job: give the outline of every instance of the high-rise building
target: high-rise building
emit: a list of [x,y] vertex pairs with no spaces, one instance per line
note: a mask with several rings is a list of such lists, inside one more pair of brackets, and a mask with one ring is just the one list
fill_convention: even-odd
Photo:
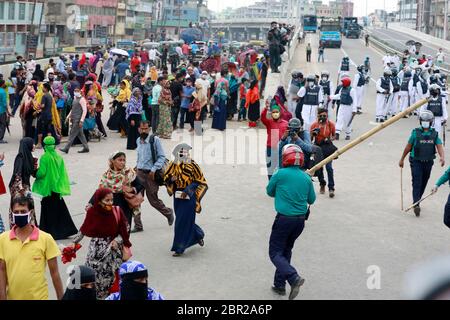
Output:
[[417,15],[417,11],[418,7],[417,5],[418,1],[416,0],[399,0],[398,3],[398,19],[400,23],[416,26]]

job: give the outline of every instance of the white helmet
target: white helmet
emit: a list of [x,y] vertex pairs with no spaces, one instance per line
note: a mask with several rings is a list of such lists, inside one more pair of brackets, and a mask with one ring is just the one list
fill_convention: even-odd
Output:
[[325,70],[321,72],[321,76],[328,76],[329,78],[330,72],[326,70]]

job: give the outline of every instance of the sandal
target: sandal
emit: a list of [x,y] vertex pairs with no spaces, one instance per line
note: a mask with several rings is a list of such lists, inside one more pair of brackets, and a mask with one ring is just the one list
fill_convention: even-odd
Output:
[[174,252],[172,256],[174,257],[178,257],[182,255],[182,253],[179,253],[175,252],[175,254]]
[[200,239],[202,240],[199,240],[198,244],[202,247],[204,246],[204,239]]

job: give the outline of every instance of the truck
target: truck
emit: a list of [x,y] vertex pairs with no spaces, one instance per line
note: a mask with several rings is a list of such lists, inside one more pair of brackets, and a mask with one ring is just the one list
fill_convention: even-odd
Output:
[[347,30],[345,34],[346,38],[353,38],[357,39],[360,38],[361,32],[361,28],[359,24],[352,23],[348,25]]
[[316,15],[304,15],[302,19],[303,33],[310,32],[316,33],[318,28],[317,17]]
[[331,48],[335,47],[336,48],[341,48],[342,43],[341,26],[341,18],[339,17],[337,18],[323,18],[321,22],[320,33],[320,42],[324,47]]
[[358,24],[358,18],[356,17],[344,17],[342,21],[342,32],[345,36],[346,35],[349,27],[349,25]]

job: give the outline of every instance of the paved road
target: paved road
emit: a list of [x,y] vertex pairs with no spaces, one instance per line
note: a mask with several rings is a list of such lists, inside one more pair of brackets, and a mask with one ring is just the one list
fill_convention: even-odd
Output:
[[[402,52],[406,49],[406,45],[405,45],[408,40],[413,40],[422,43],[421,52],[422,54],[431,55],[435,59],[437,53],[440,47],[429,43],[419,38],[406,33],[401,32],[391,29],[377,28],[375,29],[371,29],[372,35],[380,40],[382,40],[390,45],[397,50]],[[446,57],[450,57],[450,51],[443,49],[444,54],[445,53]],[[445,62],[444,67],[449,70],[449,64]]]
[[[400,171],[397,164],[410,131],[418,122],[412,118],[403,120],[344,155],[334,162],[337,198],[331,199],[326,195],[319,195],[305,230],[295,248],[292,261],[306,280],[298,299],[402,299],[402,284],[404,273],[414,264],[442,254],[449,254],[450,233],[442,223],[442,212],[447,195],[445,186],[436,196],[423,204],[422,218],[400,212]],[[169,252],[174,232],[162,216],[145,203],[143,207],[145,232],[131,236],[135,257],[150,267],[150,284],[169,299],[281,299],[270,292],[274,269],[268,257],[268,239],[274,216],[273,201],[265,195],[266,177],[264,173],[265,130],[248,131],[243,123],[231,122],[227,134],[245,135],[250,133],[259,140],[241,141],[224,152],[225,158],[246,154],[244,164],[228,162],[202,165],[210,187],[203,204],[204,210],[198,217],[198,223],[206,231],[205,248],[193,247],[182,258],[173,258]],[[125,142],[112,133],[106,142],[91,144],[91,154],[78,155],[75,147],[68,156],[64,154],[70,177],[76,184],[72,186],[72,196],[65,198],[77,226],[82,225],[83,209],[107,164],[107,157],[112,151],[125,148]],[[299,47],[293,61],[293,67],[302,69],[306,73],[329,69],[335,82],[339,62],[345,51],[355,63],[361,63],[366,55],[371,56],[374,78],[381,76],[381,56],[371,49],[363,46],[361,40],[345,40],[342,49],[329,49],[325,51],[326,64],[306,64],[304,47]],[[364,114],[355,118],[353,138],[373,127],[375,104],[375,85],[371,82],[363,108]],[[6,153],[6,165],[1,172],[8,182],[20,135],[19,122],[14,118],[9,144],[1,147]],[[232,137],[219,134],[201,145],[199,141],[194,142],[195,151],[204,150],[204,158],[222,155],[218,145],[230,144]],[[367,289],[367,267],[377,265],[381,271],[381,290]],[[410,169],[404,168],[405,204],[411,202]],[[267,94],[273,93],[280,79],[271,75]],[[83,263],[88,242],[84,240],[82,249],[76,262]],[[430,181],[435,181],[444,170],[435,166]],[[136,158],[135,152],[127,152],[129,164],[134,166]],[[177,141],[164,141],[165,150],[171,150]],[[165,192],[160,190],[161,198],[170,206],[171,201]],[[0,198],[0,209],[7,206],[8,200],[5,196]],[[312,46],[317,48],[317,37],[311,35]],[[251,164],[255,155],[263,162]],[[6,211],[1,209],[2,218],[6,219]],[[346,142],[340,141],[337,145],[342,146]],[[216,139],[217,144],[212,144],[211,139]],[[198,160],[201,156],[197,154],[193,157]],[[316,49],[312,56],[316,60]]]

